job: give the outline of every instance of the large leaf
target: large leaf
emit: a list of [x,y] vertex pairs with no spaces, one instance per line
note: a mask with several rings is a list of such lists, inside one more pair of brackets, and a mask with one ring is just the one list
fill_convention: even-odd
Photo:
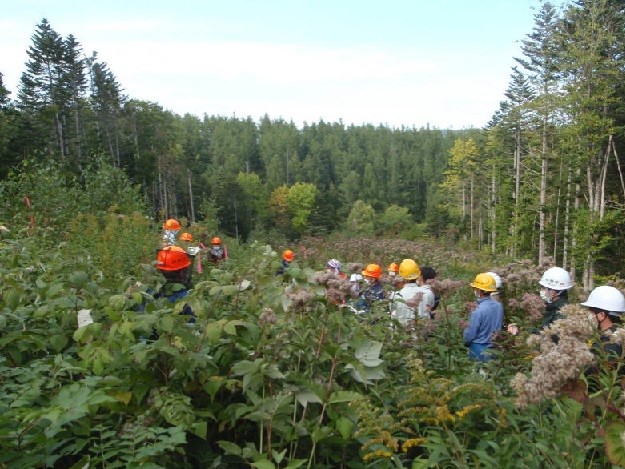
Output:
[[242,452],[242,450],[239,446],[234,443],[227,441],[221,440],[217,442],[223,451],[224,450],[225,454],[228,454],[237,456],[241,456]]
[[355,348],[355,356],[364,366],[369,367],[375,367],[382,363],[382,360],[379,358],[383,343],[376,341],[370,340],[357,344]]
[[253,465],[252,466],[257,468],[260,469],[275,469],[275,467],[274,463],[266,459],[260,459],[251,464]]
[[352,391],[334,391],[328,400],[328,404],[334,404],[344,402],[351,402],[359,399],[363,396],[360,393]]
[[605,444],[608,457],[611,463],[620,466],[625,466],[625,446],[623,441],[623,437],[625,432],[625,424],[619,422],[615,422],[607,426],[605,432]]

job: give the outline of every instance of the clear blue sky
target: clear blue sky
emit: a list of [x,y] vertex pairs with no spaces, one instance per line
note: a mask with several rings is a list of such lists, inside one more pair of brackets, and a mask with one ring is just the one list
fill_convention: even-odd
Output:
[[81,0],[16,0],[4,3],[0,20],[0,71],[14,98],[35,27],[45,16],[55,31],[65,37],[72,33],[88,55],[95,50],[108,65],[131,98],[153,101],[179,114],[187,113],[259,118],[266,113],[272,118],[281,118],[299,124],[321,120],[332,122],[386,124],[392,126],[454,128],[483,127],[496,111],[506,89],[514,57],[520,57],[520,41],[531,32],[541,0],[358,0],[124,0],[95,1]]

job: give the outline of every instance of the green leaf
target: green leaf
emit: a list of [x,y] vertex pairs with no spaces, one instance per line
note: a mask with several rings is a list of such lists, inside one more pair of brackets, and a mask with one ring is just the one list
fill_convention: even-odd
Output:
[[623,441],[623,433],[625,433],[625,424],[616,422],[610,424],[606,427],[604,440],[605,439],[606,452],[611,463],[616,465],[623,466],[625,465],[625,447]]
[[233,373],[238,376],[245,375],[259,370],[260,365],[259,361],[251,362],[247,360],[243,360],[234,364],[232,368]]
[[203,384],[203,388],[207,394],[211,397],[211,401],[214,400],[216,394],[221,387],[224,382],[224,378],[220,376],[212,376]]
[[345,417],[341,417],[335,421],[335,426],[336,428],[344,439],[349,439],[353,432],[355,425],[351,420]]
[[206,325],[205,332],[206,337],[208,341],[212,344],[217,344],[221,335],[223,328],[223,324],[212,322]]
[[334,391],[331,395],[328,401],[329,404],[334,404],[344,402],[351,402],[359,399],[363,396],[360,393],[352,391]]
[[224,326],[224,330],[227,334],[232,335],[236,335],[236,326],[248,326],[246,325],[248,324],[243,321],[237,320],[231,320],[233,321],[228,321]]
[[160,325],[161,329],[166,332],[170,332],[173,330],[174,324],[174,318],[170,315],[165,315],[161,320]]
[[55,351],[58,352],[62,350],[66,345],[68,340],[66,336],[64,335],[56,334],[58,335],[54,335],[49,338],[50,343]]
[[221,440],[217,442],[220,447],[225,453],[230,455],[241,456],[242,454],[242,450],[239,446],[234,443],[228,441],[222,440]]
[[307,461],[306,459],[294,459],[289,462],[285,468],[286,469],[296,469],[304,465]]
[[203,439],[206,439],[207,431],[207,424],[206,420],[201,422],[196,422],[191,425],[190,431],[194,434]]
[[323,403],[319,396],[309,389],[303,389],[294,395],[296,399],[302,406],[306,407],[310,403]]
[[81,288],[88,280],[88,276],[86,272],[82,271],[77,271],[75,272],[69,276],[69,282],[73,285],[79,288]]
[[365,367],[375,367],[382,363],[382,361],[379,357],[383,345],[381,342],[375,341],[370,340],[356,345],[355,356]]
[[274,460],[278,465],[281,463],[285,456],[288,448],[284,448],[282,452],[274,451],[272,454],[272,456]]
[[253,465],[252,466],[257,468],[260,469],[275,469],[275,464],[270,461],[266,459],[260,459],[251,464]]
[[132,397],[133,393],[130,391],[120,391],[112,393],[112,397],[116,400],[123,403],[127,405],[130,401]]

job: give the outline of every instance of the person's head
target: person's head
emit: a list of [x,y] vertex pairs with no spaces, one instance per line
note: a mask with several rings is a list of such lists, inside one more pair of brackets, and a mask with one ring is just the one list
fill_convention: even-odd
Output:
[[295,253],[292,251],[287,249],[287,250],[284,251],[282,257],[283,260],[289,263],[292,262],[295,256]]
[[412,259],[403,259],[399,266],[399,274],[406,282],[413,283],[417,281],[421,276],[421,271],[417,263]]
[[598,327],[602,330],[609,328],[614,323],[621,323],[622,316],[625,312],[625,297],[617,288],[610,286],[600,286],[591,291],[587,300],[580,305],[587,307],[594,317],[593,318],[596,322]]
[[396,262],[392,262],[388,267],[387,270],[389,275],[391,276],[395,276],[398,274],[399,270],[399,266]]
[[495,280],[492,276],[487,273],[478,273],[473,281],[469,284],[473,288],[476,298],[482,298],[490,296],[492,292],[496,291],[496,287]]
[[380,266],[376,264],[368,264],[364,270],[361,273],[365,281],[369,283],[375,282],[379,280],[382,274],[382,270]]
[[188,279],[188,269],[191,264],[190,258],[182,248],[175,246],[167,246],[158,251],[156,262],[155,266],[164,276],[168,281],[172,282],[187,283]]
[[421,276],[424,284],[428,282],[426,281],[436,278],[437,274],[434,268],[433,268],[429,266],[423,266],[425,267],[421,267]]
[[342,266],[339,260],[332,258],[334,259],[330,259],[327,263],[327,270],[333,272],[337,274],[341,271]]
[[165,230],[172,231],[176,231],[180,230],[181,226],[179,222],[175,219],[172,218],[165,221],[163,228]]
[[545,271],[540,280],[539,283],[541,287],[540,292],[541,297],[545,303],[550,303],[562,296],[566,295],[566,291],[573,286],[568,272],[562,268],[558,267],[553,267]]
[[490,296],[498,295],[502,286],[502,281],[501,277],[497,274],[493,272],[487,272],[487,274],[493,277],[495,281],[495,283],[496,291],[492,292]]
[[221,243],[221,239],[218,237],[213,237],[211,240],[211,245],[215,246],[219,246]]
[[193,240],[193,236],[189,233],[187,232],[183,232],[185,233],[180,234],[179,239],[181,241],[188,242],[192,242]]

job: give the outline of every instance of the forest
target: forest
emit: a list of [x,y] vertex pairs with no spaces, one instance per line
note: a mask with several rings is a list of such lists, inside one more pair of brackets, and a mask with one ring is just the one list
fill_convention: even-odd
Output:
[[[601,340],[578,304],[593,287],[609,283],[623,290],[625,179],[621,162],[625,147],[625,4],[618,0],[574,0],[559,9],[547,1],[535,12],[533,29],[522,39],[522,52],[490,121],[481,129],[396,128],[319,121],[298,126],[283,119],[176,114],[155,103],[131,98],[98,52],[86,54],[79,40],[42,19],[34,30],[17,91],[0,84],[0,468],[175,467],[335,468],[468,467],[582,468],[625,467],[625,415],[621,365],[614,368],[606,356],[594,357],[595,384],[583,374],[592,345]],[[384,265],[407,257],[437,268],[440,279],[433,284],[442,301],[435,320],[417,323],[416,334],[404,330],[389,317],[389,301],[380,301],[364,319],[327,299],[332,286],[318,273],[333,256],[356,272],[370,261]],[[231,257],[221,266],[197,271],[189,300],[197,317],[191,328],[179,308],[151,294],[164,283],[153,263],[162,223],[176,217],[199,242],[218,234],[227,242]],[[468,284],[478,272],[497,271],[504,281],[505,321],[520,324],[521,336],[499,335],[493,361],[480,367],[468,359],[460,336],[474,298]],[[566,319],[540,334],[529,333],[541,319],[538,279],[553,264],[567,269],[575,282]],[[287,276],[276,277],[280,251],[288,246],[298,254]],[[90,309],[95,323],[76,329],[76,314]],[[136,313],[147,302],[146,314]]]

